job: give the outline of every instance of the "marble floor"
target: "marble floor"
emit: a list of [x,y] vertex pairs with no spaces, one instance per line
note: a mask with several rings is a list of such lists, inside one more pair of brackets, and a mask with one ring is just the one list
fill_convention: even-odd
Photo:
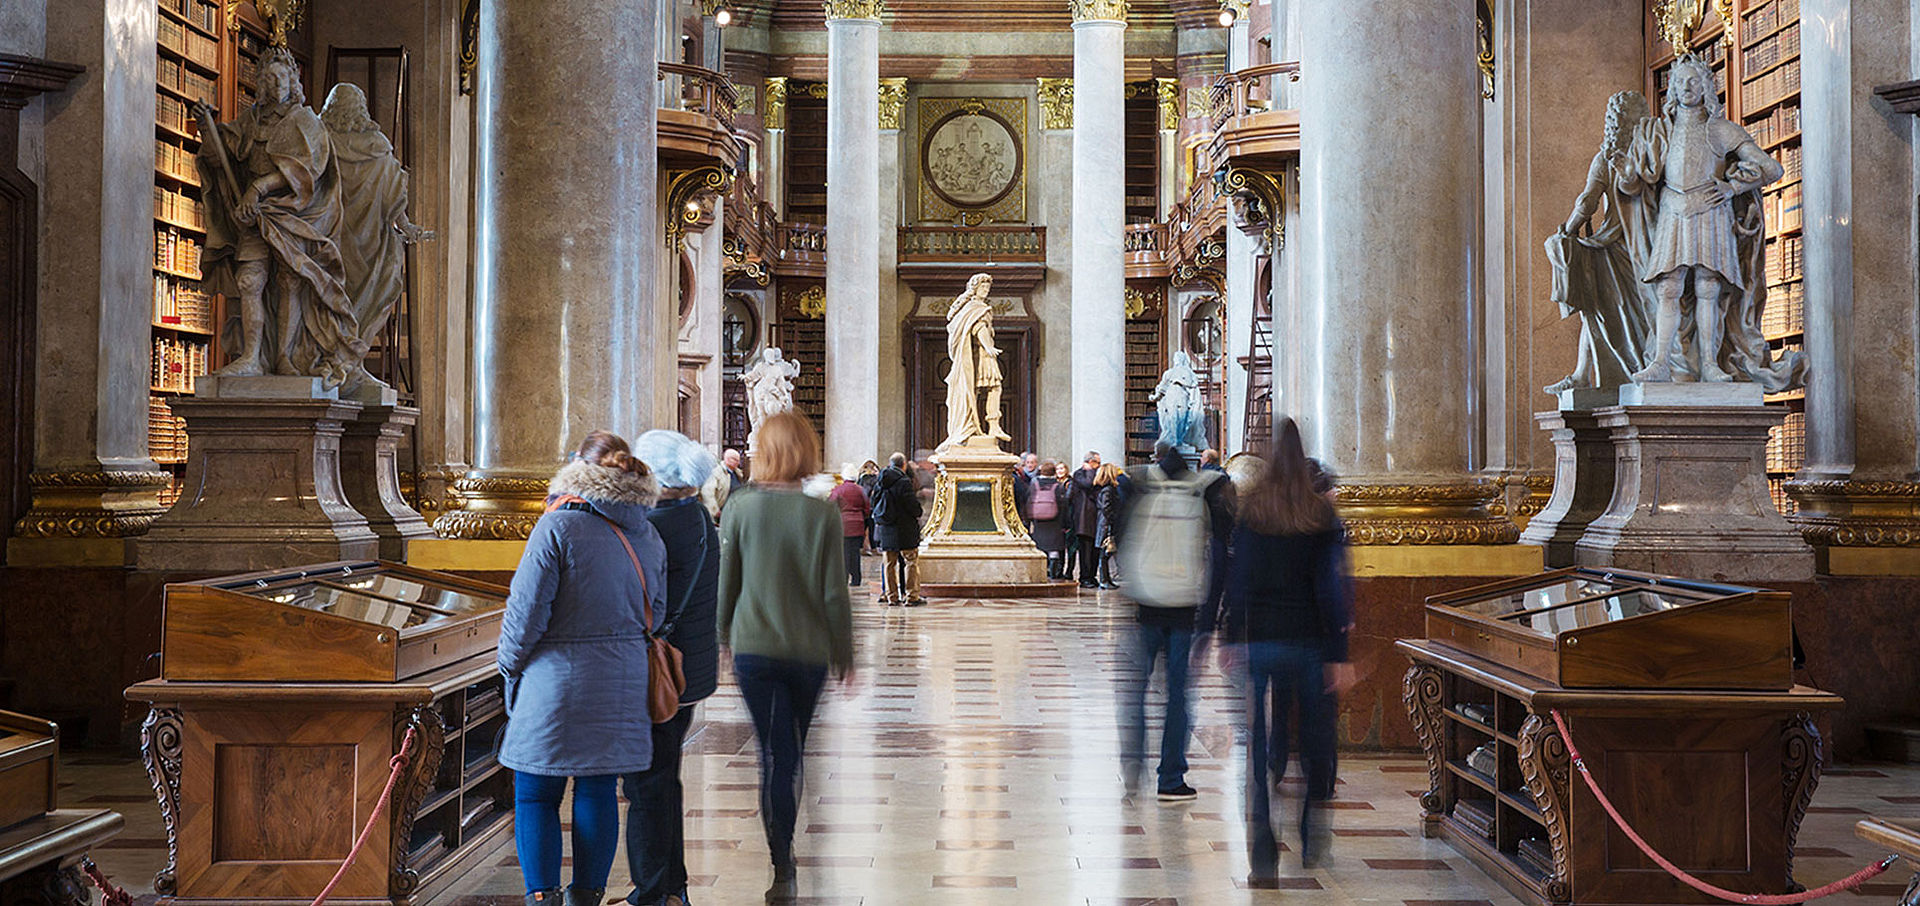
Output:
[[[866,906],[997,903],[1153,906],[1295,902],[1315,906],[1509,906],[1517,901],[1444,843],[1419,837],[1417,794],[1427,786],[1424,766],[1411,755],[1346,755],[1333,813],[1334,850],[1324,867],[1305,871],[1292,852],[1283,853],[1277,889],[1249,888],[1238,782],[1244,762],[1234,740],[1240,698],[1210,658],[1198,667],[1190,780],[1200,798],[1174,805],[1125,794],[1118,755],[1116,701],[1130,608],[1110,591],[1046,599],[943,601],[922,609],[879,608],[868,591],[856,596],[859,668],[850,683],[830,685],[810,737],[805,794],[797,844],[802,904]],[[688,859],[696,904],[756,904],[770,874],[757,809],[757,770],[750,723],[735,689],[726,684],[701,710],[686,757]],[[1810,887],[1846,875],[1877,854],[1852,835],[1852,824],[1865,814],[1920,818],[1920,766],[1840,765],[1828,771],[1802,833],[1798,877]],[[105,872],[136,893],[150,895],[153,873],[165,863],[165,835],[144,774],[134,759],[80,752],[63,763],[63,806],[114,807],[129,818],[126,832],[95,856]],[[518,905],[522,882],[510,848],[492,866],[472,873],[450,893],[466,906]],[[1902,868],[1837,903],[1892,906],[1906,882]],[[616,863],[610,897],[628,890],[623,858]]]

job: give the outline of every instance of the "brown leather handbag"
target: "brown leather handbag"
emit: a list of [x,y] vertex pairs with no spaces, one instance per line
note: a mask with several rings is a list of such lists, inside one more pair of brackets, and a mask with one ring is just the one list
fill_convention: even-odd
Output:
[[648,706],[653,723],[663,723],[674,718],[680,707],[680,699],[686,687],[682,663],[682,653],[664,637],[654,634],[650,591],[644,571],[631,544],[615,522],[592,508],[589,502],[575,495],[562,495],[546,507],[548,512],[570,503],[578,502],[605,521],[623,546],[641,583],[643,598],[643,617],[649,648]]

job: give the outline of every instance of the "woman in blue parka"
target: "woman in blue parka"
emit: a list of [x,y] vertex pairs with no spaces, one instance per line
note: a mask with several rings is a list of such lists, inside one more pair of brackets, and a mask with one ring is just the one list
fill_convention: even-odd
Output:
[[[616,434],[595,430],[549,484],[549,512],[536,523],[512,581],[496,659],[506,679],[507,719],[498,761],[515,772],[516,842],[529,905],[546,903],[560,896],[561,847],[559,809],[569,778],[573,778],[573,883],[565,890],[565,906],[599,906],[619,843],[617,777],[651,765],[653,728],[648,712],[648,628],[642,613],[650,605],[655,630],[665,623],[665,547],[647,516],[659,493],[652,473]],[[630,543],[644,573],[644,585],[616,531]]]

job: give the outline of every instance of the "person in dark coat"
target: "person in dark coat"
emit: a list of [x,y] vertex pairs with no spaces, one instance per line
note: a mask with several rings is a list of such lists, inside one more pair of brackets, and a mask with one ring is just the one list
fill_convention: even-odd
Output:
[[[617,777],[649,768],[653,758],[653,726],[648,709],[648,633],[667,622],[666,548],[648,516],[659,490],[649,467],[631,455],[624,438],[595,430],[549,484],[551,510],[535,523],[512,582],[495,659],[506,680],[507,720],[497,758],[514,772],[516,845],[530,905],[559,899],[562,862],[559,809],[571,778],[573,782],[573,882],[564,892],[566,906],[599,906],[619,845]],[[626,548],[629,544],[640,563],[639,576]]]
[[1075,547],[1075,559],[1078,564],[1079,585],[1083,588],[1098,588],[1097,573],[1099,564],[1095,539],[1098,528],[1098,492],[1094,484],[1101,462],[1098,452],[1089,452],[1080,469],[1071,476],[1069,498],[1069,528],[1073,536],[1071,540]]
[[1246,794],[1250,862],[1255,877],[1272,877],[1277,873],[1278,841],[1273,829],[1269,794],[1287,760],[1289,710],[1299,709],[1301,762],[1307,774],[1300,821],[1302,863],[1310,868],[1324,858],[1331,838],[1320,804],[1331,798],[1334,787],[1336,695],[1352,685],[1356,676],[1348,657],[1348,639],[1353,623],[1344,531],[1326,494],[1316,489],[1296,424],[1289,418],[1280,425],[1279,439],[1260,479],[1242,498],[1233,537],[1225,590],[1223,663],[1230,672],[1242,672],[1248,691],[1249,722]]
[[1122,515],[1127,495],[1122,471],[1117,464],[1107,463],[1101,466],[1095,477],[1096,495],[1095,555],[1100,567],[1096,571],[1099,588],[1114,589],[1118,586],[1111,575],[1123,528]]
[[1019,465],[1015,468],[1013,478],[1013,488],[1016,510],[1030,534],[1032,529],[1032,520],[1030,505],[1033,492],[1033,482],[1037,474],[1039,463],[1037,455],[1031,452],[1021,454]]
[[[1048,579],[1055,580],[1063,578],[1065,538],[1064,526],[1067,518],[1067,484],[1058,477],[1059,464],[1050,459],[1041,464],[1033,484],[1033,495],[1029,503],[1033,517],[1030,532],[1037,547],[1048,556]],[[1043,512],[1049,509],[1052,515],[1042,518]]]
[[875,461],[867,460],[861,466],[857,483],[862,492],[869,499],[869,512],[865,553],[872,554],[879,550],[874,537],[875,527],[871,518],[871,507],[872,491],[878,481],[880,469]]
[[875,529],[875,541],[884,556],[880,601],[883,605],[919,606],[926,603],[920,593],[917,566],[917,551],[920,541],[919,519],[922,511],[913,472],[904,454],[896,452],[890,458],[889,466],[880,473],[870,497]]
[[653,726],[653,760],[649,769],[624,775],[625,794],[628,801],[626,854],[634,889],[626,899],[635,906],[653,906],[677,896],[682,904],[687,900],[688,872],[685,860],[683,788],[681,782],[681,752],[697,703],[716,691],[718,673],[716,602],[721,551],[718,530],[699,499],[700,487],[718,466],[707,448],[677,432],[655,429],[634,440],[634,456],[651,467],[662,488],[660,500],[648,517],[666,546],[667,639],[682,653],[686,685],[676,717]]

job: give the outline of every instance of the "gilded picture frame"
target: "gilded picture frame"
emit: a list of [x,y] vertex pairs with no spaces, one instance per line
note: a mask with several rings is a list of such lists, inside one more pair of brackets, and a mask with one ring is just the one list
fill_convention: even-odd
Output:
[[1027,215],[1027,143],[1028,103],[1025,97],[998,98],[919,98],[917,107],[919,220],[969,224],[1025,222]]

